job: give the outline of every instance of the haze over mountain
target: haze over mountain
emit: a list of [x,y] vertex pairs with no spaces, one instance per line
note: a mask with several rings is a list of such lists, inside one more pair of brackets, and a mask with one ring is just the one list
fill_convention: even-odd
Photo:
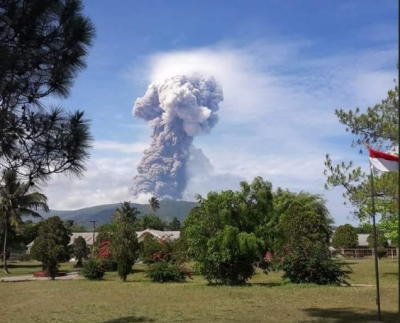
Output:
[[[98,225],[110,222],[110,219],[116,208],[121,206],[121,203],[101,205],[79,209],[80,210],[64,210],[60,211],[56,210],[51,210],[48,212],[39,212],[43,218],[47,218],[56,215],[65,220],[74,220],[75,223],[87,226],[91,225],[89,221],[96,220],[96,225]],[[157,211],[157,215],[170,220],[174,217],[178,218],[180,222],[183,222],[189,214],[190,210],[197,205],[197,202],[178,201],[170,200],[160,200],[160,207]],[[135,207],[140,211],[142,215],[151,213],[150,209],[148,204],[141,204],[131,203],[131,206]]]

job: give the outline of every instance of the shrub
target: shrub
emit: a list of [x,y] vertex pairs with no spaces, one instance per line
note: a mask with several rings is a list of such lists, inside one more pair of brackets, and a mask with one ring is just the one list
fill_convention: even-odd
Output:
[[176,243],[168,239],[159,241],[152,237],[145,237],[141,252],[144,258],[144,262],[148,264],[147,276],[154,282],[169,282],[176,281],[174,282],[184,281],[187,276],[191,278],[190,272],[184,265],[184,258],[180,254],[175,252],[174,247],[176,247]]
[[347,279],[349,278],[343,269],[343,267],[348,267],[335,258],[325,243],[318,243],[308,249],[304,249],[300,247],[292,248],[287,247],[284,256],[278,259],[274,257],[271,261],[275,263],[275,269],[284,271],[283,278],[293,283],[314,283],[319,285],[336,284],[344,284],[348,285]]
[[154,263],[153,255],[158,252],[162,251],[163,247],[163,246],[157,238],[150,234],[146,234],[144,238],[140,243],[139,258],[146,264]]
[[74,240],[72,247],[73,254],[76,258],[77,260],[76,267],[79,268],[82,266],[82,261],[87,258],[89,254],[89,250],[86,241],[81,235]]
[[31,249],[31,254],[33,258],[42,262],[47,274],[53,280],[57,273],[60,262],[68,261],[70,257],[70,249],[68,245],[70,241],[71,232],[69,228],[67,228],[62,220],[58,216],[53,216],[43,221],[39,228],[37,237]]
[[257,254],[258,250],[257,239],[255,235],[251,233],[240,232],[237,228],[227,225],[224,229],[215,234],[215,236],[208,241],[207,245],[208,249],[203,259],[201,259],[199,268],[201,273],[210,284],[213,283],[231,285],[236,285],[243,284],[254,275],[255,269],[254,265],[257,259]]
[[149,265],[147,272],[147,276],[154,282],[175,282],[184,281],[188,274],[190,278],[190,274],[184,265],[174,262],[160,261]]
[[132,272],[132,267],[134,263],[135,262],[129,259],[119,258],[117,264],[117,272],[120,278],[124,281],[126,281],[127,276]]
[[82,275],[86,278],[92,280],[99,280],[103,278],[105,271],[101,264],[102,263],[98,260],[93,258],[90,258],[83,263],[83,267],[81,271],[81,275]]
[[111,259],[100,259],[100,262],[103,268],[106,272],[110,272],[118,270],[117,269],[117,263]]

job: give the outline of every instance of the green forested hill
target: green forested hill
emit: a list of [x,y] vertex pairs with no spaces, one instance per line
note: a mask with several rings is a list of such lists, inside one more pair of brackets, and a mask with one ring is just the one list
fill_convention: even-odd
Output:
[[[74,220],[74,222],[84,224],[82,225],[88,226],[90,220],[97,220],[96,224],[108,223],[114,211],[122,204],[118,203],[119,204],[112,204],[89,207],[77,210],[67,211],[50,210],[48,213],[41,212],[41,215],[45,218],[50,216],[57,215],[64,219]],[[157,212],[158,216],[171,220],[173,217],[177,217],[181,223],[184,221],[193,207],[197,205],[197,202],[178,201],[168,200],[162,200],[160,203],[160,208]],[[150,213],[149,204],[139,204],[131,203],[131,205],[135,207],[140,211],[142,215]]]

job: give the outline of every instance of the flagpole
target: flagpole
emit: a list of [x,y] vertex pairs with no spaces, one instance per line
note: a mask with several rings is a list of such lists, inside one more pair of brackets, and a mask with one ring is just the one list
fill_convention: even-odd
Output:
[[378,309],[378,321],[381,322],[381,318],[380,297],[379,274],[378,264],[377,245],[377,232],[376,227],[375,212],[375,202],[374,195],[375,197],[374,184],[373,167],[371,163],[370,164],[370,171],[371,177],[370,175],[371,181],[370,179],[371,185],[371,206],[373,225],[374,247],[374,255],[375,267],[376,289],[376,302]]

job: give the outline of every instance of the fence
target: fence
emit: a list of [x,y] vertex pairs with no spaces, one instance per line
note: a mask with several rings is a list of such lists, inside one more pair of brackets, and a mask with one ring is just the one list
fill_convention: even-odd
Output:
[[[373,253],[373,249],[365,248],[359,248],[357,249],[344,249],[338,250],[341,254],[343,256],[346,258],[359,259],[368,258],[372,258],[374,254]],[[398,257],[397,249],[393,248],[386,248],[386,254],[382,257],[386,258],[397,259]]]

